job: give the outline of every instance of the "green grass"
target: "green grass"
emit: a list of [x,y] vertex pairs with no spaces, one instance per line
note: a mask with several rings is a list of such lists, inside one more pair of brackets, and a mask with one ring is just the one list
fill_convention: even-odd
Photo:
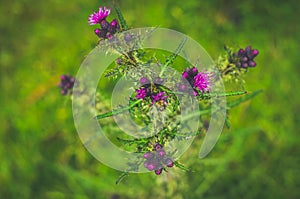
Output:
[[[263,93],[230,111],[231,129],[225,130],[213,151],[204,159],[197,159],[202,137],[197,138],[192,146],[182,157],[180,161],[193,169],[194,173],[186,173],[178,169],[173,169],[166,175],[158,177],[152,173],[140,174],[132,174],[118,185],[114,183],[120,173],[100,163],[89,154],[80,141],[74,126],[71,107],[71,101],[60,95],[57,85],[60,75],[66,73],[75,75],[82,61],[95,45],[97,40],[92,27],[87,24],[87,18],[100,4],[112,7],[112,1],[89,1],[77,0],[70,2],[55,0],[44,1],[20,0],[18,1],[1,1],[0,12],[0,64],[1,68],[0,155],[0,198],[114,198],[174,198],[210,198],[214,199],[229,198],[300,198],[300,142],[298,130],[300,105],[300,96],[298,91],[299,61],[300,27],[298,23],[299,2],[295,1],[220,1],[173,1],[169,0],[156,2],[143,0],[137,1],[130,0],[120,2],[119,5],[130,28],[135,27],[155,26],[171,28],[189,35],[199,42],[215,60],[221,52],[224,44],[237,47],[243,47],[250,44],[261,51],[257,59],[258,66],[250,72],[246,78],[248,91],[263,89]],[[117,17],[114,11],[112,16]]]

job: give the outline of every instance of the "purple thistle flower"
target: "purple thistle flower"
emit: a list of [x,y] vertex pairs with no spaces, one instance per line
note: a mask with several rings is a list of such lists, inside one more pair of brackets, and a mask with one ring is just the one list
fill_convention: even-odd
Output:
[[143,84],[149,83],[149,81],[146,77],[142,77],[140,80],[140,83]]
[[211,88],[212,84],[212,75],[208,73],[201,72],[197,74],[194,78],[194,85],[193,85],[194,87],[199,89],[199,91],[204,92],[209,92]]
[[69,90],[63,89],[62,88],[61,93],[62,95],[66,95],[68,91]]
[[147,166],[147,168],[150,172],[151,171],[155,169],[155,165],[153,163],[149,163]]
[[174,163],[172,159],[168,158],[167,159],[166,158],[164,162],[167,167],[173,167],[174,165]]
[[155,170],[155,174],[158,175],[160,175],[161,174],[163,169],[161,168],[157,170]]
[[158,151],[162,149],[162,145],[157,143],[156,142],[153,146],[155,151]]
[[245,53],[245,50],[244,49],[240,49],[238,52],[238,55],[241,56]]
[[193,74],[197,74],[198,73],[198,69],[195,67],[194,66],[191,70]]
[[155,104],[153,103],[163,100],[161,101],[165,102],[165,100],[169,97],[165,95],[167,93],[163,92],[159,92],[159,93],[155,95],[156,94],[152,95],[152,104]]
[[110,24],[112,27],[117,27],[118,25],[118,21],[115,19],[113,19]]
[[260,52],[256,49],[252,49],[252,47],[250,46],[248,46],[244,49],[239,49],[239,51],[235,53],[233,53],[233,58],[232,63],[234,63],[238,68],[242,68],[255,67],[256,65],[256,61],[255,63],[254,59],[259,53]]
[[182,75],[182,77],[186,79],[186,77],[187,79],[189,75],[187,71],[184,71]]
[[188,81],[191,85],[193,85],[193,81],[194,77],[198,74],[198,69],[194,67],[192,68],[188,68],[183,72],[182,77]]
[[98,28],[94,30],[95,34],[100,38],[104,38],[105,40],[107,33],[107,31],[106,30],[102,30]]
[[[188,68],[183,72],[182,77],[188,81],[191,86],[192,86],[193,90],[189,90],[190,95],[192,95],[197,96],[199,91],[202,92],[209,92],[211,88],[213,85],[212,84],[214,77],[213,73],[211,73],[199,72],[197,68],[195,67],[191,68]],[[187,88],[187,86],[183,84],[178,84],[178,90],[181,91],[185,91]]]
[[162,159],[166,154],[167,153],[163,150],[160,150],[156,152],[157,158]]
[[260,53],[259,52],[257,49],[253,49],[251,52],[251,56],[255,57],[256,56]]
[[250,67],[255,67],[256,66],[256,62],[254,61],[249,61],[248,64]]
[[112,33],[113,34],[118,30],[120,30],[120,26],[117,19],[113,19],[110,23],[109,26],[108,31]]
[[114,38],[114,36],[110,33],[107,34],[107,39],[109,40],[113,40]]
[[178,90],[182,92],[186,91],[187,87],[185,84],[179,84],[178,86]]
[[108,29],[110,26],[109,22],[105,19],[103,19],[100,23],[101,28],[104,30],[108,30]]
[[242,66],[242,68],[247,68],[249,66],[248,63],[243,63]]
[[97,12],[95,12],[89,16],[88,21],[90,25],[94,25],[98,23],[100,24],[102,20],[106,19],[106,18],[110,13],[110,9],[107,9],[105,6],[103,10],[102,7],[99,7],[99,11]]
[[151,159],[155,156],[154,155],[152,152],[148,152],[146,153],[142,156],[146,159]]
[[68,92],[72,90],[73,87],[75,82],[75,78],[73,76],[69,75],[62,75],[61,77],[61,81],[58,85],[58,88],[59,86],[62,90],[61,89],[61,94],[64,95],[68,94]]
[[136,98],[139,99],[143,99],[147,96],[147,92],[145,88],[140,88],[142,89],[136,90],[136,95],[137,93]]
[[101,30],[98,28],[94,30],[95,34],[98,35],[100,34]]

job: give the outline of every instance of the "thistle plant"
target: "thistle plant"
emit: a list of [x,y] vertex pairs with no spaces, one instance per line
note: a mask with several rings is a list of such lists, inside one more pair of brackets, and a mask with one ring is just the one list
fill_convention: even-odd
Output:
[[73,76],[69,75],[62,75],[61,78],[61,82],[57,86],[61,88],[61,94],[63,95],[72,94],[72,89],[74,85],[75,81],[75,78]]
[[[207,131],[206,118],[212,115],[213,98],[222,99],[232,96],[241,96],[226,103],[226,113],[232,108],[257,95],[260,91],[250,93],[245,90],[243,86],[239,90],[225,91],[220,89],[224,81],[225,87],[228,82],[244,85],[243,76],[251,69],[257,65],[254,59],[260,52],[250,46],[238,49],[230,48],[226,46],[224,55],[220,56],[213,66],[200,65],[186,61],[181,55],[188,39],[184,38],[180,41],[173,41],[178,44],[176,49],[173,49],[173,53],[168,53],[158,50],[144,48],[143,43],[155,32],[156,28],[147,29],[147,31],[130,31],[119,8],[115,5],[115,11],[118,17],[108,21],[111,12],[110,8],[102,7],[88,17],[88,24],[99,26],[93,31],[99,39],[97,49],[106,54],[117,55],[115,61],[110,68],[105,70],[104,77],[113,82],[124,80],[131,82],[131,86],[120,90],[129,90],[126,97],[119,94],[119,98],[126,98],[126,104],[120,104],[109,111],[103,112],[101,106],[106,106],[103,98],[99,98],[100,92],[96,94],[94,105],[100,109],[91,107],[88,111],[94,114],[94,119],[100,123],[107,118],[113,118],[124,123],[123,118],[127,119],[126,114],[139,128],[134,130],[133,136],[121,132],[115,137],[121,147],[135,154],[134,158],[127,160],[127,168],[123,170],[123,174],[118,178],[117,183],[131,172],[151,171],[158,175],[167,172],[176,167],[186,171],[191,170],[178,161],[179,157],[184,151],[180,146],[187,146],[192,142],[192,138]],[[60,86],[64,95],[73,87],[75,79],[68,76],[63,76]],[[79,84],[76,94],[83,92],[89,89],[86,82],[78,80]],[[92,99],[87,93],[79,107],[85,109]],[[230,126],[227,113],[226,115],[226,125]],[[89,95],[94,95],[92,90]]]

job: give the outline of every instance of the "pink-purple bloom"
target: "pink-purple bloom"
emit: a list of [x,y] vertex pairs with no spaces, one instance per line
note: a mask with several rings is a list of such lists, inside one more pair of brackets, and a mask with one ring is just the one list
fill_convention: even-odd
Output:
[[62,75],[61,77],[61,81],[58,85],[61,89],[61,94],[63,95],[67,95],[68,93],[70,94],[75,82],[75,78],[73,76],[69,75]]
[[142,77],[140,80],[140,83],[143,84],[149,83],[149,81],[146,77]]
[[248,46],[244,49],[239,49],[239,51],[234,53],[233,54],[233,60],[229,60],[229,61],[233,61],[234,65],[235,63],[238,68],[242,68],[255,67],[256,65],[256,61],[255,63],[254,59],[259,53],[260,52],[256,49],[252,49],[252,47],[250,46]]
[[118,19],[114,19],[110,22],[110,26],[115,28],[118,29],[120,28],[119,24],[117,20]]
[[183,78],[188,78],[189,75],[187,71],[184,71],[182,75]]
[[157,94],[152,95],[152,104],[154,104],[156,102],[161,101],[161,100],[165,102],[165,101],[168,97],[165,92],[160,92]]
[[168,167],[170,168],[174,166],[174,161],[168,156],[163,148],[163,146],[157,143],[156,143],[152,146],[154,147],[154,151],[149,151],[142,155],[146,159],[144,163],[144,167],[148,169],[149,171],[153,171],[154,169],[154,173],[157,175],[160,175],[165,168]]
[[145,88],[140,88],[142,89],[136,90],[136,98],[139,99],[143,99],[147,96],[147,92]]
[[102,20],[106,19],[106,18],[110,13],[110,9],[109,9],[105,7],[104,8],[100,7],[99,6],[99,11],[97,12],[95,12],[89,16],[88,21],[90,25],[94,25],[98,23],[100,24]]
[[158,175],[160,175],[161,174],[163,169],[161,168],[157,170],[155,170],[155,174]]
[[197,87],[199,91],[204,92],[209,92],[211,88],[212,84],[212,80],[213,78],[212,74],[208,73],[200,72],[195,76],[194,77],[194,85],[193,85],[196,89]]
[[173,167],[174,165],[174,163],[172,159],[168,158],[164,160],[164,164],[165,163],[167,167]]
[[[214,76],[213,73],[203,72],[199,72],[197,68],[193,67],[194,68],[188,68],[183,72],[182,77],[182,78],[186,79],[194,90],[194,91],[190,93],[193,94],[195,96],[197,96],[199,91],[202,92],[209,92],[211,89],[213,85]],[[186,88],[185,84],[178,84],[178,87],[179,91],[185,91],[187,87]]]

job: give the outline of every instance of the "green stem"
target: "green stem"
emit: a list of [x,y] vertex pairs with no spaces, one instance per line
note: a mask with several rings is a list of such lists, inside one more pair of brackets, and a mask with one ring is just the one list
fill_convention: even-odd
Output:
[[123,172],[118,178],[116,181],[116,184],[119,184],[123,179],[129,175],[129,172]]
[[126,107],[122,108],[112,111],[102,114],[95,116],[96,119],[102,119],[104,118],[113,116],[121,113],[125,111],[130,109],[142,101],[142,99],[140,99],[138,100]]
[[247,93],[247,91],[236,91],[232,92],[224,92],[218,93],[220,92],[215,92],[203,93],[199,92],[200,97],[206,97],[210,98],[217,97],[226,97],[233,96],[242,95]]
[[247,95],[236,100],[232,101],[228,103],[227,104],[227,108],[232,108],[237,106],[243,102],[244,102],[253,98],[262,92],[264,90],[258,90],[256,91],[255,91]]
[[183,39],[176,50],[175,51],[169,58],[166,62],[162,68],[161,72],[160,72],[159,76],[162,77],[163,74],[167,67],[175,61],[173,60],[175,60],[182,49],[187,40],[187,38],[183,38]]
[[191,170],[185,167],[185,166],[181,164],[177,161],[174,161],[174,165],[179,168],[186,171],[190,171]]

